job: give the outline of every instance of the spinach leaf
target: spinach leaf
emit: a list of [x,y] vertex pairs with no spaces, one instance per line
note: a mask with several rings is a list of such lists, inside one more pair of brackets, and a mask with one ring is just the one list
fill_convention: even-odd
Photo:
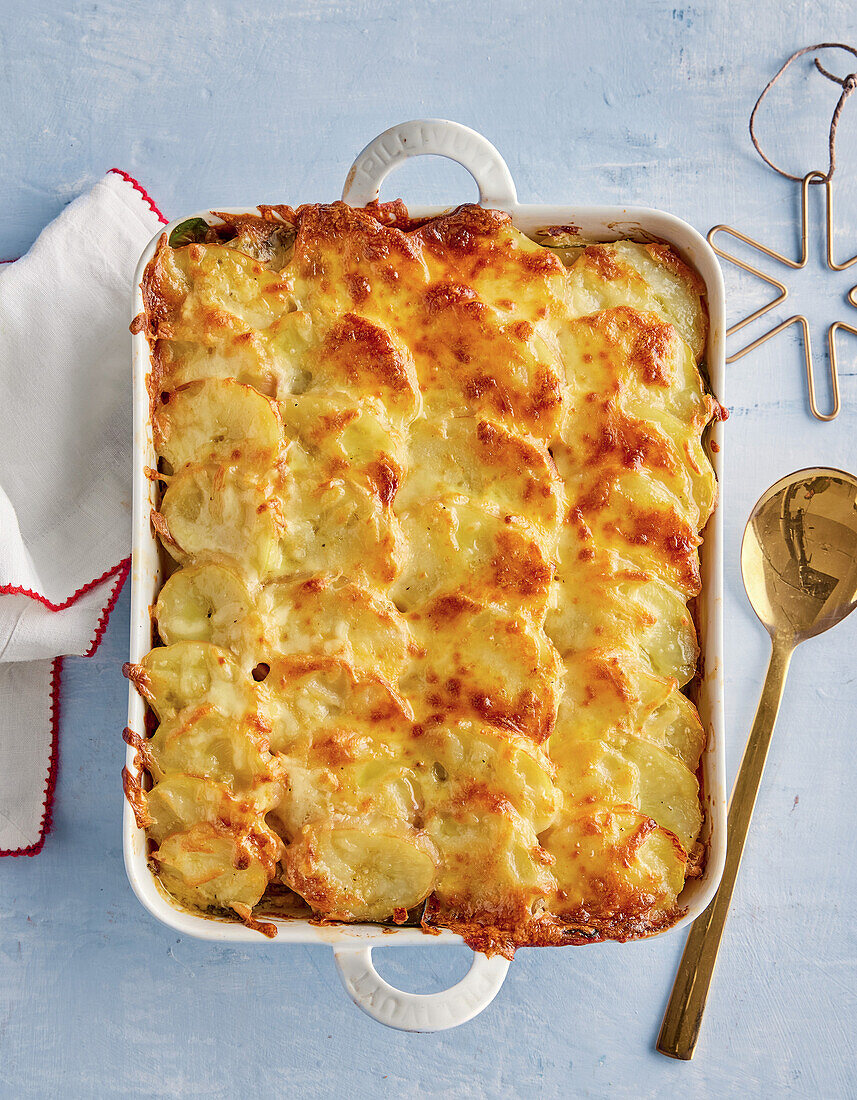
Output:
[[172,230],[169,239],[170,247],[175,248],[192,243],[201,243],[207,239],[210,227],[204,219],[197,217],[184,220]]

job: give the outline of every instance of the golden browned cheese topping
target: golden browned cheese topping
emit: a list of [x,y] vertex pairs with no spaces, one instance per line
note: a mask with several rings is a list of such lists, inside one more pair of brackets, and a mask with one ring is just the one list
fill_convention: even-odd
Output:
[[648,935],[676,921],[685,878],[700,867],[698,766],[705,739],[696,710],[681,690],[695,675],[699,647],[687,601],[699,593],[699,534],[715,505],[716,483],[700,438],[716,407],[699,374],[707,317],[699,279],[667,246],[629,243],[563,247],[564,226],[545,230],[546,247],[520,234],[506,213],[469,206],[417,223],[398,202],[358,210],[336,203],[222,217],[192,243],[161,243],[145,274],[143,327],[152,348],[151,411],[162,491],[152,525],[175,565],[153,609],[160,644],[127,673],[152,709],[154,734],[125,732],[152,784],[127,771],[125,792],[153,844],[152,867],[177,900],[198,911],[231,912],[262,933],[271,896],[291,891],[320,919],[452,927],[480,950],[510,954],[520,945],[566,944]]

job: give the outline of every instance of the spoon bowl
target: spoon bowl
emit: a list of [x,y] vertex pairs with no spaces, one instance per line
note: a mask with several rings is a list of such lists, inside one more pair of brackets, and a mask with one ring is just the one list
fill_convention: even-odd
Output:
[[857,604],[857,479],[841,470],[813,468],[795,472],[775,483],[757,502],[744,532],[741,560],[745,589],[756,614],[771,634],[781,633],[793,639],[795,644],[825,631],[849,614]]

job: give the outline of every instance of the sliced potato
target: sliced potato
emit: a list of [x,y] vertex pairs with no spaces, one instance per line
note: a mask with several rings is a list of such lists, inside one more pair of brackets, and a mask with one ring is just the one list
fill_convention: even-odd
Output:
[[307,826],[286,850],[285,861],[287,883],[317,911],[332,919],[351,921],[382,921],[414,907],[427,897],[435,883],[436,867],[433,847],[424,835],[379,821],[343,820],[335,825]]
[[[545,444],[554,434],[562,419],[564,369],[553,333],[539,331],[536,325],[520,317],[514,319],[487,309],[473,294],[471,290],[456,283],[441,282],[430,289],[427,305],[431,337],[415,343],[415,357],[425,416],[430,419],[452,416],[476,416],[523,431]],[[542,252],[550,263],[553,257]]]
[[697,360],[703,355],[708,327],[703,295],[705,289],[699,276],[683,263],[674,251],[665,245],[619,241],[614,243],[590,245],[575,257],[568,274],[569,301],[572,311],[579,316],[610,308],[630,306],[638,310],[651,312],[673,325],[688,344]]
[[252,387],[230,378],[221,379],[212,378],[188,383],[165,395],[154,405],[153,424],[156,450],[169,464],[173,471],[178,471],[188,462],[225,461],[240,461],[256,468],[268,468],[276,462],[282,439],[282,424],[276,405]]
[[235,833],[209,823],[199,823],[184,831],[171,834],[161,844],[152,857],[164,886],[178,899],[192,908],[206,907],[233,908],[242,915],[258,903],[272,878],[283,848],[279,838],[263,825],[256,825],[247,833]]
[[296,307],[290,283],[284,272],[271,272],[260,262],[225,244],[192,244],[172,251],[173,261],[186,280],[187,292],[180,314],[171,321],[171,334],[178,339],[190,339],[203,343],[210,342],[212,333],[220,329],[235,333],[264,330],[275,320]]
[[694,623],[683,598],[663,581],[626,561],[615,552],[605,550],[591,538],[580,538],[572,525],[566,525],[560,547],[560,558],[553,587],[552,604],[545,621],[545,631],[562,655],[577,650],[615,646],[638,650],[656,677],[675,678],[680,685],[686,683],[694,673],[698,656],[698,645]]
[[563,793],[563,803],[566,813],[571,814],[591,808],[609,808],[616,805],[628,805],[639,809],[640,789],[638,769],[621,750],[621,746],[599,738],[577,738],[564,729],[553,736],[551,746],[551,754],[557,768],[557,784]]
[[545,445],[503,424],[484,417],[451,416],[443,418],[421,419],[413,423],[409,437],[410,457],[407,477],[396,499],[397,508],[424,505],[426,501],[458,495],[466,497],[475,504],[487,505],[504,514],[514,515],[553,533],[562,517],[563,488],[550,454]]
[[411,299],[419,296],[428,278],[424,259],[416,241],[396,228],[383,224],[369,212],[337,202],[302,207],[298,220],[293,264],[297,297],[304,308],[317,308],[334,317],[354,310],[373,319],[389,322],[406,315]]
[[394,330],[363,315],[348,312],[336,318],[326,332],[322,343],[310,352],[305,361],[306,378],[299,392],[341,393],[359,402],[367,396],[381,402],[392,422],[403,427],[419,414],[422,402],[419,384],[410,348],[396,335]]
[[409,704],[383,676],[374,671],[358,670],[337,656],[271,658],[269,673],[264,682],[268,712],[273,729],[270,738],[272,751],[300,756],[321,732],[327,733],[341,728],[370,727],[390,737],[403,723],[409,726],[414,717]]
[[662,432],[671,439],[678,454],[682,456],[691,483],[693,499],[698,513],[697,528],[702,529],[712,514],[717,500],[718,492],[717,480],[713,468],[702,444],[702,435],[695,431],[688,433],[678,419],[669,413],[661,411],[647,413],[647,419],[658,426]]
[[125,672],[162,721],[173,717],[187,705],[208,702],[223,715],[236,718],[258,712],[264,691],[227,651],[207,642],[186,641],[151,650],[139,665],[126,665]]
[[639,736],[668,751],[695,775],[705,743],[705,733],[696,709],[689,699],[679,692],[674,692],[663,704],[648,717],[639,730]]
[[404,550],[397,517],[378,495],[345,476],[325,477],[320,462],[292,442],[286,460],[267,480],[237,467],[213,464],[188,465],[170,480],[155,521],[168,551],[181,563],[198,556],[218,555],[231,557],[244,570],[264,580],[309,573],[342,572],[352,579],[388,587],[397,575]]
[[[635,734],[646,720],[673,695],[676,687],[675,681],[653,675],[646,661],[632,650],[616,648],[573,652],[565,656],[566,673],[563,698],[559,709],[555,734],[567,729],[569,737],[586,739],[612,737],[614,733]],[[549,749],[553,757],[553,739]]]
[[155,616],[161,638],[168,644],[189,640],[208,641],[231,650],[238,656],[252,659],[262,646],[263,627],[253,599],[241,574],[229,559],[207,561],[178,570],[169,578],[159,594],[155,609]]
[[701,543],[693,519],[684,512],[678,499],[646,471],[606,472],[602,477],[594,472],[581,476],[577,484],[566,483],[571,510],[588,528],[596,545],[614,551],[647,575],[657,576],[687,599],[700,591],[698,547]]
[[557,769],[557,783],[562,790],[566,809],[569,813],[594,807],[606,809],[618,805],[629,805],[674,834],[686,851],[690,851],[701,827],[698,784],[692,773],[672,755],[648,741],[632,736],[616,737],[610,740],[575,738],[570,731],[564,730],[552,739],[551,750]]
[[648,658],[653,672],[657,676],[676,680],[679,686],[686,684],[695,673],[699,652],[699,648],[694,621],[683,599],[665,583],[654,578],[640,583],[626,582],[619,587],[619,597],[635,607],[643,624],[639,636],[639,645]]
[[553,324],[564,303],[566,274],[558,259],[514,228],[506,215],[467,204],[421,227],[414,235],[422,244],[433,283],[413,299],[416,332],[428,330],[431,338],[415,341],[414,353],[428,415],[478,413],[517,427],[544,441],[552,436],[561,405],[561,368],[553,336]]
[[393,425],[382,401],[366,396],[359,398],[341,394],[309,392],[291,395],[281,400],[279,408],[288,434],[299,442],[306,453],[318,462],[320,469],[327,475],[341,477],[345,473],[378,496],[382,503],[389,504],[395,499],[403,476],[406,457],[404,433]]
[[508,801],[522,818],[529,822],[536,833],[540,833],[554,822],[561,808],[562,796],[554,782],[554,767],[546,753],[527,739],[466,720],[429,727],[413,741],[411,751],[415,759],[426,812],[459,800],[464,803],[474,785],[489,788]]
[[452,798],[429,817],[426,827],[440,854],[440,867],[435,891],[442,913],[460,920],[477,920],[483,924],[522,931],[530,920],[541,913],[547,899],[555,890],[555,881],[550,869],[550,859],[540,845],[531,823],[523,819],[511,806],[493,798],[489,790],[476,788],[464,804]]
[[559,472],[565,480],[574,483],[585,470],[597,470],[599,477],[621,477],[629,470],[643,469],[648,477],[658,482],[677,499],[681,512],[696,529],[703,527],[713,507],[716,484],[711,466],[700,444],[700,428],[685,426],[671,413],[646,411],[640,414],[626,412],[610,391],[607,395],[590,395],[567,414],[560,439],[553,441],[551,450]]
[[223,783],[234,793],[250,790],[259,782],[277,778],[279,769],[269,751],[267,736],[258,721],[250,717],[228,717],[216,711],[212,705],[205,703],[199,706],[186,708],[173,718],[162,722],[146,745],[156,780],[169,773],[178,772]]
[[346,476],[321,480],[316,479],[316,465],[309,459],[307,475],[294,464],[295,480],[283,504],[284,526],[279,548],[280,559],[277,570],[268,570],[268,579],[328,573],[340,573],[357,582],[378,588],[388,588],[397,577],[405,549],[397,517],[390,507],[381,503],[376,495]]
[[664,316],[671,320],[698,360],[704,355],[708,326],[708,317],[705,302],[705,286],[700,276],[682,260],[670,246],[658,243],[643,244],[631,241],[621,241],[614,244],[615,254],[632,267],[645,279]]
[[[509,214],[467,204],[424,224],[415,235],[421,239],[431,276],[439,281],[441,287],[455,279],[463,281],[464,285],[451,284],[451,292],[460,291],[457,296],[465,312],[469,303],[485,304],[503,318],[510,315],[536,325],[564,308],[565,272],[552,254],[513,225]],[[478,317],[481,311],[473,307],[472,312]],[[436,311],[439,303],[430,299]]]
[[287,401],[292,393],[303,393],[309,383],[310,375],[308,365],[312,356],[323,340],[330,322],[317,312],[299,309],[277,317],[263,333],[254,334],[258,339],[269,364],[269,386],[261,391],[279,401]]
[[636,766],[639,776],[639,802],[637,808],[644,814],[675,835],[686,851],[690,852],[699,834],[702,823],[698,782],[688,768],[673,756],[650,742],[636,737],[629,737],[621,742],[621,751],[624,757]]
[[193,340],[159,339],[156,349],[156,362],[158,369],[153,395],[157,401],[160,394],[167,393],[186,384],[210,378],[229,379],[252,386],[260,392],[269,396],[277,391],[276,366],[267,338],[255,332],[237,334],[221,329],[217,337],[204,345]]
[[280,565],[280,541],[285,525],[280,504],[263,482],[236,469],[215,464],[188,465],[170,481],[161,504],[161,515],[169,532],[168,551],[181,563],[194,556],[211,553],[229,556],[246,568],[264,576]]
[[620,808],[601,809],[571,817],[561,827],[550,830],[543,843],[555,861],[553,869],[558,887],[550,908],[558,915],[606,935],[625,936],[654,931],[673,918],[677,897],[683,886],[687,860],[686,853],[673,835],[654,825],[650,818],[633,810]]
[[270,782],[257,784],[251,791],[243,792],[239,799],[232,795],[224,784],[211,779],[179,773],[171,773],[154,786],[148,794],[148,807],[152,823],[148,830],[151,837],[159,843],[169,836],[200,822],[223,823],[236,827],[248,827],[254,824],[279,801],[281,793],[276,783]]
[[285,797],[275,813],[286,837],[295,837],[305,825],[324,823],[337,814],[356,816],[375,815],[408,827],[417,825],[422,815],[422,799],[417,772],[379,740],[362,733],[344,728],[327,733],[319,731],[310,748],[300,756],[280,756],[284,771]]
[[566,415],[571,416],[584,400],[597,400],[610,393],[627,413],[646,418],[652,411],[670,413],[690,432],[699,433],[715,412],[715,402],[707,395],[692,351],[670,322],[662,320],[654,313],[618,305],[570,320],[559,332],[567,383]]

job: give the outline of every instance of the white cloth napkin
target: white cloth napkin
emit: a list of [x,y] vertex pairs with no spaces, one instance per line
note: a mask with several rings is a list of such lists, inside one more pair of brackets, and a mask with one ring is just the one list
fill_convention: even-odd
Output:
[[49,827],[57,751],[59,684],[63,655],[94,653],[128,570],[131,495],[130,440],[131,383],[129,322],[133,273],[143,247],[164,221],[141,186],[115,169],[47,226],[26,256],[0,267],[0,670],[0,855],[36,854]]

